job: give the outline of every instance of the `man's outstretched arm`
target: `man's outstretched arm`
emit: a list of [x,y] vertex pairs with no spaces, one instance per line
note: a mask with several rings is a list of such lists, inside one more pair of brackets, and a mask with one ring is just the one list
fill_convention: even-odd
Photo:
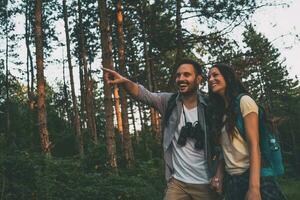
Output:
[[157,93],[148,91],[148,90],[141,85],[137,84],[126,78],[121,75],[115,71],[105,68],[101,68],[104,72],[104,81],[109,84],[117,84],[122,85],[123,88],[135,99],[142,102],[155,108],[161,113],[163,113],[165,109],[168,97],[170,97],[172,93]]
[[117,84],[122,85],[127,92],[134,97],[137,97],[139,92],[139,86],[135,83],[128,79],[124,77],[118,73],[116,71],[105,68],[100,68],[103,70],[104,74],[104,80],[109,84]]

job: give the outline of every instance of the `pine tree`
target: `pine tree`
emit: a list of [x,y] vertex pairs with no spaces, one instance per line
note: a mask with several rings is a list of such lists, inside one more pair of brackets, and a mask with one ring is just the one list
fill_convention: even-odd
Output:
[[[126,163],[127,161],[127,165],[128,169],[133,167],[134,159],[131,138],[129,130],[128,113],[128,106],[126,94],[124,88],[120,88],[121,104],[122,111],[123,133],[123,146],[125,157]],[[119,70],[121,74],[125,75],[126,70],[125,61],[125,44],[123,26],[123,17],[122,4],[122,0],[118,0],[117,3],[117,11],[116,15],[117,21],[118,46]]]
[[73,108],[73,122],[75,133],[76,134],[79,146],[79,152],[81,157],[83,156],[84,152],[83,138],[81,130],[79,114],[77,102],[77,98],[76,97],[74,84],[73,69],[71,58],[70,41],[68,19],[68,13],[67,9],[66,0],[63,0],[63,11],[65,31],[66,38],[67,54],[68,65],[70,78],[71,92]]
[[261,99],[265,100],[272,112],[276,113],[281,109],[284,97],[297,85],[290,77],[289,79],[287,68],[284,64],[284,60],[281,59],[281,55],[278,49],[274,47],[270,41],[263,35],[255,31],[254,27],[250,25],[251,26],[246,27],[247,29],[243,34],[244,38],[244,42],[246,45],[246,51],[244,52],[245,58],[248,62],[247,77],[245,77],[247,85],[251,92],[257,99]]
[[[105,131],[106,129],[106,145],[108,156],[108,160],[109,164],[113,171],[117,171],[117,162],[116,147],[114,131],[113,118],[113,113],[112,94],[110,90],[110,86],[104,81],[104,95],[105,97],[104,102],[105,110],[106,126]],[[111,31],[109,21],[108,10],[106,0],[98,0],[99,9],[100,23],[101,38],[102,56],[102,65],[107,68],[113,69],[112,47],[111,38]]]
[[51,143],[49,139],[48,131],[47,126],[47,117],[45,99],[46,95],[45,94],[45,87],[44,66],[43,45],[43,39],[42,18],[42,0],[36,0],[35,15],[35,20],[36,26],[35,24],[36,41],[35,39],[36,45],[36,55],[37,77],[37,84],[38,100],[37,104],[38,108],[38,119],[41,142],[43,152],[47,154],[50,154],[51,150]]

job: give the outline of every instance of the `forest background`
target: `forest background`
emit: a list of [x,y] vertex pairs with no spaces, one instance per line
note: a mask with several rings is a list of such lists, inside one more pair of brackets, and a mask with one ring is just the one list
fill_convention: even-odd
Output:
[[[154,199],[162,199],[165,185],[161,143],[160,116],[154,109],[131,99],[122,88],[107,86],[102,79],[101,65],[114,70],[145,86],[151,91],[175,91],[172,76],[174,64],[183,58],[192,58],[203,64],[206,70],[214,62],[224,62],[233,65],[255,99],[270,111],[274,130],[280,139],[286,168],[286,174],[278,179],[289,199],[300,199],[300,173],[300,123],[300,88],[298,78],[290,76],[285,61],[280,52],[266,36],[256,30],[256,25],[251,23],[251,18],[257,10],[272,6],[288,6],[287,2],[281,1],[245,0],[170,0],[162,1],[132,0],[128,1],[116,0],[43,0],[1,0],[0,13],[0,60],[0,199]],[[61,78],[52,83],[47,82],[44,70],[59,65],[62,70]],[[237,29],[242,30],[240,38],[233,37],[232,33]],[[187,28],[186,22],[197,22],[198,26]],[[21,26],[25,30],[21,33],[17,31]]]

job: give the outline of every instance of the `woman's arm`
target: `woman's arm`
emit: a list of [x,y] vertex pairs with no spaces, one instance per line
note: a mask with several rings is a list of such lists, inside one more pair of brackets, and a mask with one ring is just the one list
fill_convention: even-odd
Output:
[[216,174],[212,177],[211,182],[211,186],[215,189],[217,193],[222,193],[223,191],[223,184],[224,170],[225,162],[224,164],[224,159],[219,159],[217,165]]
[[249,150],[250,162],[250,169],[249,186],[248,191],[246,195],[246,200],[261,200],[260,191],[260,174],[261,160],[260,156],[259,137],[259,136],[258,113],[252,112],[244,116],[244,123]]

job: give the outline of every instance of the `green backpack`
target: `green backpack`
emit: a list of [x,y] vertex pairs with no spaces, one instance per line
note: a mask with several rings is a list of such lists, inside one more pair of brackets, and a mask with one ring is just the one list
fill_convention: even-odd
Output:
[[[258,106],[259,108],[259,131],[260,147],[262,162],[261,172],[261,176],[278,176],[284,174],[284,167],[281,149],[279,142],[276,138],[274,134],[270,129],[266,120],[265,111],[262,106]],[[237,115],[236,122],[236,126],[242,138],[246,141],[246,136],[243,119],[240,107],[240,101],[242,97],[247,94],[241,94],[236,97],[235,106],[236,111]]]

